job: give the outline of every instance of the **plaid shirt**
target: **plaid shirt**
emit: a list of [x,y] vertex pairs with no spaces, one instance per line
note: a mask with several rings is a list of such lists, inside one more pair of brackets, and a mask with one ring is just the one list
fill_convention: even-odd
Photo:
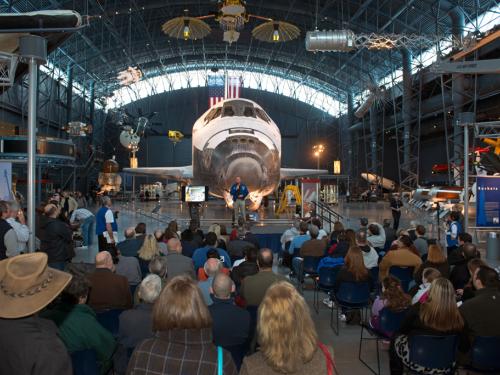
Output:
[[[129,363],[127,371],[127,375],[217,375],[217,365],[218,359],[217,348],[212,341],[212,330],[208,328],[199,330],[190,330],[176,329],[157,333],[156,337],[142,341],[135,349]],[[224,375],[237,375],[237,370],[229,352],[224,351]]]

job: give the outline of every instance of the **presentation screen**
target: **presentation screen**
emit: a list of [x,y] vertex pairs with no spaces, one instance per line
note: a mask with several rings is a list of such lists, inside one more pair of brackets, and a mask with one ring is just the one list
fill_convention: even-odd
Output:
[[500,227],[500,177],[493,176],[489,177],[477,177],[476,214],[476,223],[478,227]]
[[208,186],[184,186],[182,189],[182,201],[195,203],[204,202],[208,200]]

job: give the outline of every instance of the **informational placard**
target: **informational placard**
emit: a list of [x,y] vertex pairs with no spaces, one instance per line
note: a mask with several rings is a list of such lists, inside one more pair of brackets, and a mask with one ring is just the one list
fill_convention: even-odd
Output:
[[301,179],[302,185],[302,215],[304,218],[307,214],[311,214],[314,208],[314,204],[319,198],[319,189],[320,179]]
[[494,176],[477,177],[476,216],[476,225],[479,227],[500,227],[500,177]]
[[12,192],[12,164],[7,162],[0,162],[0,200],[10,201],[14,199]]

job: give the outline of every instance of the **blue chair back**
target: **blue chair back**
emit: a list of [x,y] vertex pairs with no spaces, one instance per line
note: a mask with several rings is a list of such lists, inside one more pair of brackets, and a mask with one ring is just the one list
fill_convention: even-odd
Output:
[[471,364],[474,369],[492,372],[500,372],[500,336],[484,337],[486,336],[477,336],[474,340],[471,352]]
[[409,347],[410,361],[423,367],[431,369],[452,369],[456,358],[458,339],[456,335],[437,336],[429,335],[414,335],[409,337]]
[[413,267],[402,267],[392,266],[389,271],[390,275],[391,275],[399,279],[401,282],[402,287],[405,292],[409,292],[409,285],[410,283],[413,279]]
[[342,282],[339,287],[338,291],[335,295],[337,300],[342,303],[353,304],[367,304],[370,299],[370,284],[367,282]]
[[105,328],[114,336],[118,336],[119,330],[119,315],[125,310],[119,309],[113,309],[95,313],[96,317],[99,323]]
[[97,360],[97,356],[95,350],[88,349],[86,350],[78,351],[71,353],[71,357],[73,370],[73,375],[100,375],[99,366]]
[[407,309],[397,312],[392,311],[387,308],[383,308],[379,314],[379,322],[380,330],[390,337],[396,332],[398,331],[408,311]]
[[310,274],[316,274],[317,268],[322,257],[305,256],[303,262],[303,272]]
[[343,266],[337,266],[335,267],[323,267],[319,269],[318,276],[318,283],[321,288],[327,289],[331,289],[334,287],[338,272],[339,272],[342,267]]

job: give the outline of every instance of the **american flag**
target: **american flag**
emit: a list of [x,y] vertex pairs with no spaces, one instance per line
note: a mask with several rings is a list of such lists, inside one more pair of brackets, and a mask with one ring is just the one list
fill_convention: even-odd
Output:
[[241,89],[242,83],[240,77],[227,77],[227,86],[224,75],[209,75],[208,78],[209,100],[209,106],[210,108],[222,101],[226,98],[229,99],[239,98],[241,94]]

